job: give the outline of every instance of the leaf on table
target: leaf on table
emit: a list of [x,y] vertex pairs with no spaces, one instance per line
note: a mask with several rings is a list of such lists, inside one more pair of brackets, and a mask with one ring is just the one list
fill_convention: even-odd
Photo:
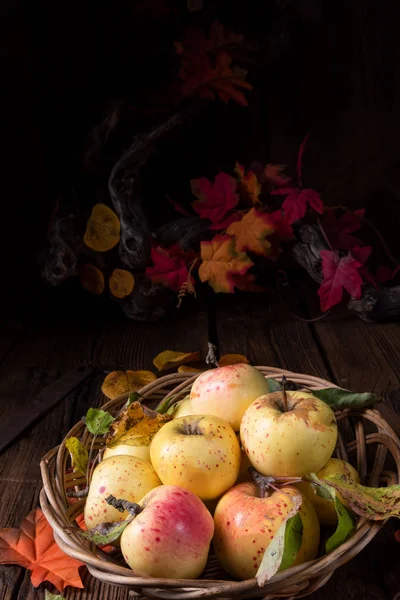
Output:
[[113,270],[113,272],[109,280],[109,288],[112,295],[117,298],[121,299],[129,295],[132,291],[134,287],[135,280],[133,275],[128,271],[124,269],[117,269],[119,268]]
[[93,543],[98,546],[106,546],[118,539],[129,524],[133,520],[134,516],[130,516],[125,520],[117,522],[110,522],[102,523],[90,530],[83,530],[79,531],[79,535],[83,538]]
[[155,283],[159,283],[177,292],[181,289],[182,285],[189,279],[189,273],[185,261],[180,257],[176,256],[172,256],[165,250],[159,247],[151,249],[151,258],[154,266],[150,267],[146,267],[145,273],[148,278]]
[[302,502],[302,498],[299,493],[291,498],[292,502],[292,505],[277,532],[265,551],[259,568],[256,575],[257,584],[261,587],[276,574],[280,567],[284,553],[285,537],[288,520],[298,512]]
[[44,600],[65,600],[64,596],[62,596],[58,594],[54,594],[50,592],[46,589],[45,592],[45,596]]
[[202,263],[199,269],[199,277],[202,282],[208,281],[215,292],[233,293],[234,289],[234,284],[232,276],[236,274],[240,275],[244,275],[253,264],[249,257],[244,253],[238,253],[235,249],[235,239],[229,236],[216,236],[213,240],[201,242],[201,253]]
[[86,231],[84,235],[84,241],[87,246],[92,249],[100,252],[104,252],[109,250],[116,246],[120,240],[120,222],[118,217],[113,210],[104,204],[96,204],[93,208],[86,227]]
[[291,181],[291,178],[287,176],[282,173],[287,165],[281,164],[272,164],[268,163],[264,169],[264,175],[266,180],[271,184],[278,187],[286,185]]
[[157,379],[157,377],[153,372],[146,370],[140,370],[136,371],[128,370],[126,371],[115,371],[108,374],[105,378],[101,388],[104,395],[108,398],[112,400],[124,394],[136,391],[142,388]]
[[100,409],[90,408],[89,409],[84,420],[87,428],[92,435],[101,435],[107,433],[111,424],[114,420],[114,417],[108,412]]
[[303,525],[299,512],[287,521],[285,532],[283,556],[281,561],[279,570],[284,570],[291,567],[296,558],[297,554],[301,547],[303,536]]
[[239,354],[228,354],[221,356],[218,362],[219,367],[220,367],[237,364],[241,363],[244,364],[249,364],[249,361],[246,356]]
[[267,213],[263,213],[253,208],[243,216],[241,220],[230,225],[227,230],[228,235],[236,236],[236,250],[239,252],[249,251],[258,255],[267,256],[271,245],[266,236],[271,235],[275,230],[274,226]]
[[236,163],[235,168],[235,172],[237,176],[238,188],[239,192],[243,199],[250,205],[253,205],[261,203],[259,197],[261,193],[261,186],[259,182],[256,174],[250,169],[246,172],[244,167],[237,162]]
[[338,388],[326,388],[318,390],[313,390],[312,394],[329,405],[334,410],[340,410],[346,408],[363,408],[377,403],[381,401],[381,398],[372,393],[365,392],[363,393],[354,393]]
[[305,216],[308,205],[314,209],[318,214],[323,214],[324,210],[324,206],[319,193],[312,189],[301,189],[293,187],[289,187],[285,188],[277,188],[271,193],[274,195],[287,195],[282,205],[282,208],[289,224],[291,224],[297,220],[301,219]]
[[69,437],[66,442],[66,447],[70,454],[72,466],[74,470],[79,472],[83,475],[86,475],[86,473],[88,462],[88,451],[86,447],[75,437]]
[[165,350],[160,353],[153,359],[153,363],[158,370],[161,371],[176,368],[181,365],[200,360],[200,352],[182,352],[170,350]]
[[351,234],[359,229],[360,229],[365,210],[363,209],[352,211],[345,211],[342,216],[337,219],[335,210],[327,210],[322,219],[322,223],[324,231],[331,245],[335,248],[347,251],[348,250],[360,244],[360,240]]
[[159,414],[159,412],[152,410],[138,402],[134,402],[126,407],[110,426],[110,432],[106,442],[107,447],[112,448],[122,444],[136,447],[141,446],[149,446],[152,439],[159,429],[167,422],[171,420],[171,417]]
[[86,264],[79,267],[79,275],[80,281],[83,287],[90,292],[99,296],[104,290],[105,285],[103,273],[96,267],[90,264]]
[[44,581],[49,581],[60,591],[69,586],[83,588],[83,584],[78,571],[80,567],[85,565],[79,561],[68,556],[59,548],[54,539],[53,531],[40,508],[32,510],[22,521],[20,528],[8,528],[0,530],[0,564],[16,564],[30,571],[32,586],[37,587]]
[[195,373],[204,371],[206,369],[202,369],[189,365],[180,365],[177,370],[180,373]]
[[321,310],[325,312],[335,305],[342,301],[343,293],[343,288],[350,294],[352,298],[359,299],[361,296],[362,279],[359,270],[362,264],[354,259],[350,254],[341,258],[336,251],[326,250],[322,250],[320,253],[322,260],[322,270],[324,279],[318,291],[320,299]]
[[236,179],[225,173],[219,173],[215,178],[213,183],[205,177],[191,181],[191,185],[192,193],[199,199],[192,203],[194,209],[201,218],[208,219],[215,225],[221,224],[229,211],[231,211],[237,204],[239,199],[236,193]]

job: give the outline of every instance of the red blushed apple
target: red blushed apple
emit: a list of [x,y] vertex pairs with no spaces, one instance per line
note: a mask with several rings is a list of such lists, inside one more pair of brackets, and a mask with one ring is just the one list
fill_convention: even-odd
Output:
[[[248,482],[239,484],[224,494],[217,506],[214,516],[215,530],[213,545],[218,559],[223,567],[234,577],[242,580],[251,578],[255,576],[260,565],[265,551],[293,506],[293,497],[299,494],[299,490],[292,486],[284,486],[278,491],[267,491],[265,497],[261,497],[258,485]],[[312,505],[303,495],[299,512],[303,526],[303,533],[302,544],[297,554],[294,564],[301,564],[316,557],[319,545],[320,530],[318,517]]]
[[164,485],[154,489],[143,498],[139,504],[143,509],[125,529],[121,537],[121,550],[126,561],[133,570],[139,574],[160,578],[197,578],[205,568],[214,528],[213,518],[201,500],[191,492],[178,486],[168,486]]

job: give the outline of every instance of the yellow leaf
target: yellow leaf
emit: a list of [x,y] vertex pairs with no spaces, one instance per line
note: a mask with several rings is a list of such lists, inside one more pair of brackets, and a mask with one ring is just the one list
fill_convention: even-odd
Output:
[[183,373],[192,373],[201,372],[204,370],[188,365],[180,365],[177,370],[178,372]]
[[252,205],[260,203],[259,196],[261,192],[261,186],[258,180],[256,175],[252,170],[248,170],[246,174],[244,167],[237,162],[235,168],[235,172],[237,176],[238,182],[238,188],[241,195],[247,202],[247,203]]
[[101,388],[104,395],[113,400],[123,394],[139,390],[146,385],[157,379],[156,375],[150,371],[143,370],[135,371],[127,370],[129,371],[115,371],[107,375]]
[[198,352],[186,353],[169,350],[165,350],[159,354],[153,359],[153,363],[159,371],[175,368],[181,365],[200,360],[200,355]]
[[242,363],[249,364],[249,360],[243,355],[239,354],[228,354],[221,356],[217,364],[221,367],[235,364]]
[[241,220],[230,225],[227,230],[227,233],[236,237],[236,247],[239,252],[247,250],[256,254],[267,256],[271,245],[265,236],[271,235],[275,230],[274,226],[267,214],[252,208],[249,212],[245,214]]
[[109,280],[109,287],[112,294],[114,297],[121,299],[127,296],[132,292],[134,285],[135,281],[133,275],[129,271],[122,269],[114,269],[114,270]]
[[86,475],[86,473],[88,462],[88,451],[86,447],[75,437],[71,437],[67,439],[66,444],[65,444],[70,454],[71,458],[72,468],[76,471],[80,472],[82,475]]
[[199,277],[202,282],[208,281],[215,292],[233,293],[234,289],[234,282],[233,277],[235,274],[244,275],[250,267],[254,264],[245,253],[237,253],[235,250],[235,240],[228,236],[216,236],[213,240],[205,242],[201,242],[201,253],[202,263],[199,269]]
[[104,278],[103,274],[99,269],[94,266],[90,264],[84,264],[79,269],[79,275],[82,286],[87,290],[92,293],[99,295],[103,292],[104,288]]
[[162,415],[136,401],[129,405],[114,421],[110,427],[110,434],[107,439],[106,443],[107,447],[112,448],[122,444],[133,446],[148,446],[156,433],[164,424],[172,419],[172,415],[164,414]]
[[86,245],[94,250],[101,252],[108,251],[118,244],[120,237],[120,222],[118,217],[113,210],[104,204],[96,204],[93,208],[87,224],[86,231],[84,237],[84,241]]

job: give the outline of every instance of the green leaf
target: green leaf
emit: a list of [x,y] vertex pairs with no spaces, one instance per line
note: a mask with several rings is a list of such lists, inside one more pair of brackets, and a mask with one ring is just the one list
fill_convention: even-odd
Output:
[[133,519],[135,517],[131,516],[124,520],[119,522],[110,522],[102,523],[90,530],[84,531],[81,530],[77,533],[82,537],[98,546],[102,546],[107,545],[118,539],[125,529]]
[[279,570],[283,570],[289,568],[293,563],[302,544],[303,534],[303,524],[299,513],[298,513],[287,521],[285,533],[283,556],[281,561]]
[[140,402],[143,397],[143,395],[136,391],[132,391],[134,392],[131,392],[125,406],[127,407],[131,405],[134,402],[138,401]]
[[90,433],[94,435],[101,435],[107,433],[111,424],[114,420],[111,414],[107,412],[100,409],[90,408],[87,413],[85,420],[85,423]]
[[282,391],[282,385],[276,379],[272,378],[267,378],[266,381],[268,385],[269,391],[270,393],[278,391]]
[[86,473],[88,462],[88,452],[86,447],[75,437],[70,437],[66,442],[66,446],[71,456],[72,468],[77,471],[81,473],[82,475],[86,475]]
[[64,596],[62,596],[58,594],[54,594],[50,592],[47,590],[45,590],[45,600],[65,600]]
[[332,409],[337,410],[348,408],[361,408],[373,405],[381,401],[379,397],[372,393],[354,393],[338,388],[325,388],[327,389],[313,390],[312,394],[329,405]]
[[352,516],[344,505],[340,502],[335,493],[334,502],[338,518],[338,524],[335,532],[327,541],[325,545],[326,553],[329,553],[346,541],[355,531],[355,522]]
[[162,400],[158,405],[155,410],[160,414],[166,414],[166,413],[170,414],[169,409],[174,401],[176,395],[172,395],[174,396],[169,396],[169,397]]

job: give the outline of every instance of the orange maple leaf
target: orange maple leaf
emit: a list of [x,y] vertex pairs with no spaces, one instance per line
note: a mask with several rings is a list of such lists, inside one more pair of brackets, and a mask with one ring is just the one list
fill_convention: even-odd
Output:
[[234,289],[234,283],[232,277],[235,274],[243,275],[254,264],[246,254],[235,250],[235,239],[229,236],[216,236],[213,240],[201,242],[201,253],[202,263],[199,269],[199,277],[202,282],[208,281],[215,292],[233,293]]
[[265,238],[276,230],[268,215],[253,208],[246,213],[240,221],[231,224],[227,229],[227,233],[236,237],[236,249],[240,252],[247,250],[256,254],[266,256],[269,252],[271,246],[270,242]]
[[274,164],[268,163],[264,170],[264,175],[267,181],[271,184],[275,186],[282,186],[287,184],[292,179],[281,172],[286,168],[287,165],[281,164]]
[[35,588],[46,580],[50,582],[60,591],[69,586],[84,588],[78,570],[84,564],[74,558],[68,556],[59,548],[54,539],[53,531],[40,508],[32,510],[22,521],[20,529],[14,528],[8,528],[0,530],[0,564],[16,564],[31,571],[31,582]]
[[261,192],[261,186],[258,181],[257,176],[252,170],[248,170],[246,174],[244,167],[237,162],[236,161],[235,170],[236,175],[237,173],[238,182],[238,186],[240,194],[244,197],[248,204],[253,205],[260,203],[259,196]]

